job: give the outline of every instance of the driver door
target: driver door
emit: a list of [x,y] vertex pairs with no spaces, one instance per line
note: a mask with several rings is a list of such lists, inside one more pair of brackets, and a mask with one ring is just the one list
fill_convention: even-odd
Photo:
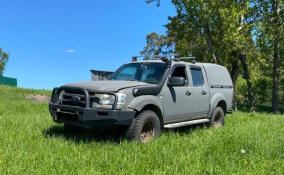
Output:
[[171,77],[183,77],[185,81],[184,85],[175,87],[173,86],[169,86],[165,84],[163,89],[162,94],[164,94],[163,98],[164,112],[164,122],[167,123],[171,123],[189,120],[191,115],[193,103],[193,99],[191,95],[192,91],[192,87],[189,86],[188,72],[187,68],[188,67],[183,64],[177,64],[172,67],[172,69],[168,80],[168,82]]

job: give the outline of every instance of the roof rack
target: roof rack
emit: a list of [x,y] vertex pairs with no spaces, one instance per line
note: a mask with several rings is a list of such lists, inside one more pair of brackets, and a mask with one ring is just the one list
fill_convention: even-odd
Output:
[[[143,56],[142,55],[138,56],[133,56],[132,58],[132,62],[136,62],[137,60],[137,58],[144,58],[147,56]],[[161,59],[165,57],[168,57],[166,56],[154,55],[152,60],[157,60]]]
[[[156,55],[155,54],[154,59],[151,60],[161,60],[167,64],[168,66],[171,65],[171,59],[167,56],[162,56]],[[133,56],[132,58],[132,62],[136,62],[138,60],[136,59],[142,57],[142,58],[146,56]]]
[[[196,63],[196,57],[181,57],[177,55],[164,55],[166,56],[155,55],[154,57],[153,55],[153,60],[161,60],[165,62],[168,62],[172,60],[177,62],[181,61],[190,62],[194,64]],[[137,60],[137,58],[144,58],[147,56],[133,56],[132,58],[132,62],[136,62]],[[174,59],[171,59],[172,58]]]
[[193,63],[194,65],[196,62],[196,57],[178,57],[180,56],[176,57],[172,60],[179,62],[177,61],[189,61]]

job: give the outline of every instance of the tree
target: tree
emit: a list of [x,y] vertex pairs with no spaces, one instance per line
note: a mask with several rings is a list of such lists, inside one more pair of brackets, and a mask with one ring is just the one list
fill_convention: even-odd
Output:
[[160,0],[145,0],[145,2],[149,4],[150,3],[156,2],[156,5],[159,6],[160,6]]
[[143,51],[140,52],[141,55],[145,56],[145,59],[153,59],[155,56],[160,55],[165,55],[173,53],[174,48],[174,44],[170,37],[166,37],[165,35],[158,35],[158,34],[154,32],[149,34],[148,34],[146,38],[146,45],[143,50]]
[[[282,103],[282,104],[284,108],[284,58],[282,57],[281,56],[281,61],[282,59],[280,66],[280,82],[279,86],[280,84],[279,89],[279,98],[280,98],[279,102]],[[282,56],[284,55],[284,52],[282,52]]]
[[9,55],[2,50],[2,48],[0,48],[0,76],[3,76],[3,73],[5,69],[5,67],[9,58]]
[[[229,69],[235,87],[239,76],[241,76],[242,86],[246,86],[247,98],[252,111],[254,110],[255,96],[254,91],[258,92],[257,96],[257,102],[265,103],[272,102],[273,112],[277,113],[279,108],[279,97],[283,103],[284,95],[284,68],[283,57],[284,45],[283,47],[284,39],[284,17],[283,0],[235,0],[229,1],[201,0],[197,1],[191,0],[171,0],[176,9],[176,15],[168,18],[170,22],[166,25],[167,29],[167,35],[174,43],[174,53],[179,55],[188,56],[186,55],[196,56],[198,61],[203,61],[216,63],[224,65]],[[158,0],[146,0],[147,3],[155,2],[158,7],[162,1]],[[267,96],[268,92],[273,95]]]
[[[252,17],[250,13],[251,9],[249,1],[243,0],[225,1],[203,0],[196,1],[192,0],[173,0],[172,2],[175,6],[177,15],[173,17],[169,17],[170,23],[166,25],[168,32],[168,37],[172,38],[175,43],[175,53],[183,56],[192,55],[197,57],[198,61],[203,61],[221,64],[227,66],[230,70],[233,82],[235,85],[240,71],[240,65],[242,65],[244,76],[247,82],[248,92],[248,98],[250,102],[251,110],[254,110],[254,99],[252,87],[250,80],[250,73],[247,63],[254,55],[252,54],[255,47],[252,34],[253,26],[250,21]],[[155,0],[151,0],[147,2],[153,2]],[[161,1],[156,0],[157,4]]]
[[272,19],[274,31],[273,29],[274,40],[273,45],[274,49],[273,70],[273,83],[272,102],[272,111],[275,113],[279,113],[279,91],[278,93],[279,87],[279,79],[280,69],[279,71],[280,63],[280,29],[281,25],[280,20],[280,0],[273,0],[272,3],[272,9],[273,16],[272,14],[273,20]]
[[[258,39],[258,43],[260,47],[262,55],[266,57],[268,63],[269,63],[272,77],[272,85],[273,83],[272,92],[272,111],[275,113],[279,113],[279,93],[280,71],[280,59],[281,47],[283,47],[283,24],[284,20],[283,13],[283,0],[259,0],[258,3],[262,13],[261,20],[262,18],[261,24],[259,28],[260,30]],[[282,3],[282,12],[280,7]]]
[[[284,109],[284,39],[282,39],[280,43],[280,75],[279,79],[280,77],[279,96],[280,98],[279,103],[282,103],[283,106],[282,106]],[[284,36],[284,25],[282,25],[281,36]]]

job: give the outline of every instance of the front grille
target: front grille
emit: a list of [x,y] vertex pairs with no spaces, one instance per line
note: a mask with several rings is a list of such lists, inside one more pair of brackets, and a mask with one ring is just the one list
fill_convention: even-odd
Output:
[[63,91],[61,102],[62,105],[74,106],[81,107],[85,107],[86,105],[85,95],[84,94],[80,94],[68,92],[65,92]]

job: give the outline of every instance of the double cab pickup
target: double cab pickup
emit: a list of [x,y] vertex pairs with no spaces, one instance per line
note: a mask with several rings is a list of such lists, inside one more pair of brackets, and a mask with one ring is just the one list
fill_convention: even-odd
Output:
[[223,126],[226,113],[232,108],[233,94],[233,84],[227,69],[221,65],[206,63],[187,62],[182,59],[172,59],[165,57],[161,57],[155,60],[133,61],[123,65],[106,80],[73,83],[62,86],[58,88],[54,88],[49,106],[50,113],[53,119],[57,123],[63,123],[65,129],[69,129],[73,127],[82,127],[91,128],[113,126],[117,125],[127,127],[125,134],[126,138],[142,142],[146,142],[151,139],[159,136],[162,128],[173,128],[202,123],[215,127]]

